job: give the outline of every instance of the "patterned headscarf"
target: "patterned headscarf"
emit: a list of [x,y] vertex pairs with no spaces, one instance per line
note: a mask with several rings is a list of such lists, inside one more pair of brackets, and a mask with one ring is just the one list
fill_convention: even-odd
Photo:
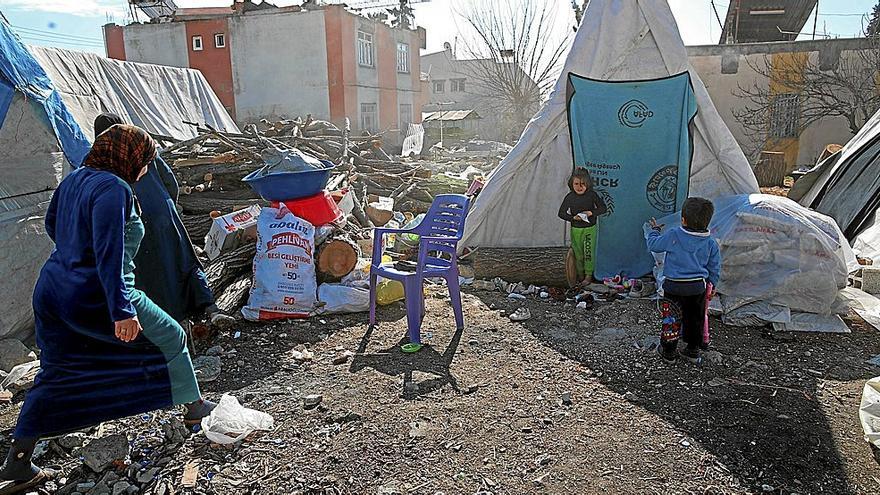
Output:
[[120,124],[112,126],[107,130],[96,137],[94,144],[85,159],[83,165],[94,169],[108,171],[113,173],[131,185],[136,181],[141,170],[157,157],[157,145],[150,135],[145,131],[135,126]]
[[94,134],[96,137],[114,125],[118,124],[122,124],[125,122],[118,115],[110,113],[102,113],[94,120]]

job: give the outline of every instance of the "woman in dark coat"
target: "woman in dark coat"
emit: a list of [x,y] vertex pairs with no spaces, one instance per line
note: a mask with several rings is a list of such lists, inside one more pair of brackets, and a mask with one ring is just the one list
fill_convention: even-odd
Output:
[[192,423],[208,415],[215,405],[202,399],[186,345],[185,333],[178,323],[135,287],[134,260],[145,229],[131,186],[144,176],[156,155],[156,145],[147,133],[135,126],[115,125],[97,137],[82,166],[63,180],[54,194],[46,215],[46,229],[56,246],[42,270],[33,297],[37,343],[41,350],[41,369],[26,396],[0,478],[8,482],[0,494],[19,492],[44,481],[52,475],[32,464],[31,459],[38,438],[62,434],[106,421],[185,403],[185,420]]
[[[214,303],[214,298],[205,274],[175,205],[179,194],[178,184],[168,165],[157,155],[148,168],[147,174],[132,187],[142,210],[141,215],[145,228],[145,235],[134,263],[140,268],[136,272],[136,287],[145,292],[148,297],[178,322],[207,313],[213,325],[225,326],[235,321],[230,317],[222,314]],[[98,116],[94,122],[95,136],[99,135],[113,125],[124,123],[119,116],[106,113]]]

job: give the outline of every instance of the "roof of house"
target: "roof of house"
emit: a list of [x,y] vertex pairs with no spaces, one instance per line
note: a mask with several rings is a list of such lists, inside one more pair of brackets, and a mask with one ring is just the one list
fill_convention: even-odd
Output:
[[719,43],[724,44],[728,42],[743,43],[786,41],[792,40],[804,27],[819,0],[740,0],[729,2],[728,11],[725,17],[723,30]]
[[423,112],[422,117],[422,122],[439,121],[447,122],[452,121],[459,121],[471,118],[472,119],[482,119],[475,110],[444,110],[446,111]]

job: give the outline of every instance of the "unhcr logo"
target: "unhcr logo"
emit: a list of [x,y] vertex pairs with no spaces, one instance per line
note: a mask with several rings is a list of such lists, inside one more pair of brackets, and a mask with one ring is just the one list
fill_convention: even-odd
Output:
[[621,125],[632,128],[640,128],[646,120],[654,116],[654,112],[649,109],[643,102],[634,99],[627,102],[619,108],[618,116]]

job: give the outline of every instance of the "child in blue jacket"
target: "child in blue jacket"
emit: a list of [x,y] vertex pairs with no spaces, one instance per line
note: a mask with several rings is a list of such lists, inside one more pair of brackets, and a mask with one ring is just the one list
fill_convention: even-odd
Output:
[[[720,275],[721,263],[720,251],[717,243],[710,235],[708,228],[714,213],[714,206],[710,200],[694,197],[685,200],[682,211],[681,228],[669,230],[661,234],[664,226],[658,225],[653,217],[650,222],[652,229],[647,236],[647,245],[650,251],[655,253],[666,252],[663,271],[665,276],[663,284],[664,295],[678,305],[681,312],[681,322],[683,338],[687,348],[680,350],[680,355],[693,362],[698,362],[700,358],[700,348],[703,341],[703,333],[707,283],[711,283],[712,287],[717,287]],[[667,360],[674,360],[677,341],[661,345],[661,355]]]

